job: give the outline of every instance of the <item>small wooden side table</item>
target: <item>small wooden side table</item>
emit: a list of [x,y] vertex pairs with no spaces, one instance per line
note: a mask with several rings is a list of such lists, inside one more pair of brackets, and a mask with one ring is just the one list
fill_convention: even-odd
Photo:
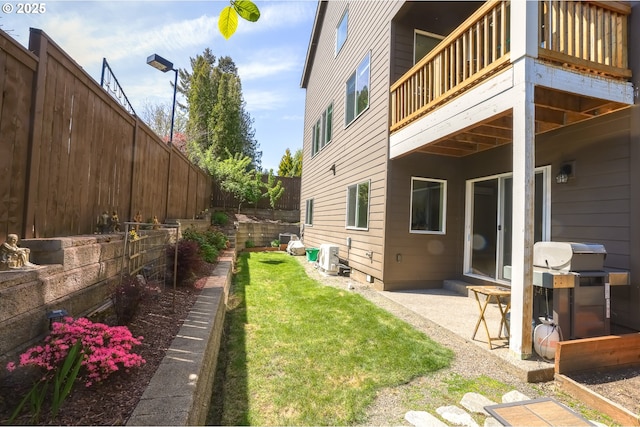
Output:
[[[483,323],[487,336],[489,347],[492,351],[492,340],[503,339],[502,335],[503,325],[508,330],[506,319],[506,314],[509,310],[510,306],[510,300],[509,298],[511,293],[509,288],[498,286],[471,286],[467,288],[474,292],[475,298],[477,302],[480,313],[471,339],[475,339],[480,323]],[[492,338],[488,328],[485,316],[487,306],[492,299],[496,300],[501,315],[501,319],[499,327],[498,337]],[[484,302],[481,302],[479,295],[484,295],[485,297]]]

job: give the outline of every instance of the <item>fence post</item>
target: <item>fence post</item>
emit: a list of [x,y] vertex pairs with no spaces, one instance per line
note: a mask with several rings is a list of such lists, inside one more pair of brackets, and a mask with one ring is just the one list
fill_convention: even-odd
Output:
[[136,173],[136,169],[137,161],[136,163],[137,144],[139,133],[139,127],[140,119],[136,115],[135,120],[135,125],[134,130],[132,147],[131,166],[130,192],[129,197],[129,212],[128,219],[131,220],[134,218],[134,201]]
[[22,237],[27,238],[38,237],[40,231],[36,228],[37,202],[37,191],[39,183],[40,156],[42,136],[42,125],[44,104],[47,60],[47,52],[48,40],[40,30],[30,29],[29,50],[35,53],[39,59],[33,81],[31,117],[30,124],[26,180],[25,186]]

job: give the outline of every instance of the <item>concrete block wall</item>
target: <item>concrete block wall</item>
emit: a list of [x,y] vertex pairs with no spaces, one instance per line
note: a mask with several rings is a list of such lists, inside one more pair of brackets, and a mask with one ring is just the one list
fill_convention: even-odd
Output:
[[[121,269],[127,266],[127,260],[123,259],[124,233],[75,236],[70,237],[27,239],[19,241],[20,246],[31,249],[30,260],[39,266],[34,268],[0,272],[0,367],[5,360],[14,359],[17,354],[41,339],[48,332],[49,326],[47,315],[50,310],[65,309],[71,316],[78,317],[87,315],[108,301],[114,288],[119,284]],[[158,230],[140,230],[139,234],[145,237],[146,251],[144,255],[145,263],[165,256],[164,246],[176,233],[172,230],[162,229]]]
[[239,250],[245,249],[247,241],[252,241],[255,247],[270,247],[272,241],[278,239],[280,234],[291,233],[300,237],[300,233],[299,224],[283,223],[263,223],[241,222],[238,226],[236,237],[236,244]]
[[223,328],[235,256],[235,250],[226,250],[222,254],[212,275],[208,279],[184,323],[170,347],[126,425],[173,425],[177,426],[196,425],[204,425],[207,419]]

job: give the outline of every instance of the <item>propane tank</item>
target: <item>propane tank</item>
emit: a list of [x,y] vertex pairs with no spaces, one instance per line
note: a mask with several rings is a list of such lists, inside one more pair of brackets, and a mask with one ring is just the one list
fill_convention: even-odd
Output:
[[554,360],[556,348],[557,343],[560,339],[558,328],[551,319],[540,318],[541,323],[534,329],[534,348],[537,354],[538,354],[545,359]]

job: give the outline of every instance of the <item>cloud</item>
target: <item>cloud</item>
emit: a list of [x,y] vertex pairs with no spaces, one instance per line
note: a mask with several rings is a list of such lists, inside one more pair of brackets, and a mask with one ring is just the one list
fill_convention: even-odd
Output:
[[279,91],[259,90],[252,90],[243,94],[247,105],[247,109],[251,112],[252,116],[256,111],[262,111],[266,110],[268,111],[280,109],[286,106],[289,98],[283,93]]
[[297,73],[301,72],[300,56],[287,51],[288,49],[284,48],[282,49],[272,49],[260,51],[251,56],[249,62],[238,64],[238,68],[242,81],[246,81],[265,78],[266,77],[295,71]]

